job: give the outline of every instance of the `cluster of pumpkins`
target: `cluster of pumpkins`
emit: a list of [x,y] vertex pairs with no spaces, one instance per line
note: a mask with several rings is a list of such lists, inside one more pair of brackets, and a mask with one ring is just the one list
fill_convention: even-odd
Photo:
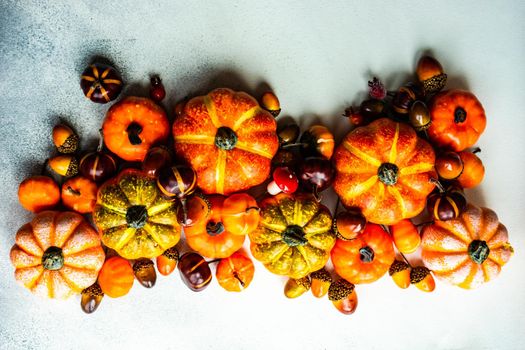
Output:
[[[18,193],[21,206],[37,214],[32,221],[19,228],[11,254],[16,280],[36,294],[58,299],[81,293],[81,308],[89,314],[97,309],[104,295],[119,297],[127,294],[136,279],[148,289],[156,283],[156,271],[166,276],[178,268],[183,282],[194,291],[202,291],[212,280],[211,264],[216,263],[216,279],[226,291],[240,291],[248,287],[254,275],[254,263],[242,248],[248,235],[251,255],[273,273],[289,277],[283,292],[292,299],[310,290],[316,298],[327,295],[339,311],[350,315],[358,305],[355,284],[372,283],[388,272],[399,287],[406,288],[411,284],[427,292],[435,288],[434,276],[464,288],[473,288],[494,278],[513,253],[506,230],[493,211],[467,203],[462,191],[480,184],[485,170],[473,147],[487,124],[483,107],[472,93],[460,90],[443,90],[447,77],[438,61],[426,55],[417,63],[417,81],[390,93],[376,77],[369,84],[369,96],[357,109],[349,108],[344,112],[354,127],[336,147],[332,133],[324,126],[315,124],[302,133],[296,122],[276,123],[281,110],[278,98],[269,91],[262,96],[261,104],[249,94],[220,88],[177,104],[173,124],[160,104],[166,93],[159,77],[152,77],[150,98],[128,96],[112,104],[102,124],[99,148],[88,152],[80,152],[78,135],[67,125],[57,125],[53,130],[53,140],[59,154],[46,162],[52,174],[33,176],[21,182]],[[94,63],[83,72],[80,85],[86,97],[97,103],[107,103],[118,98],[124,82],[112,66]],[[332,186],[339,198],[334,214],[321,203],[320,192]],[[424,266],[411,266],[405,256],[420,249]],[[417,226],[410,220],[426,210],[431,221]],[[247,192],[259,185],[266,185],[265,194],[257,199]],[[182,235],[191,251],[180,255],[177,247]],[[330,259],[334,268],[325,268]]]

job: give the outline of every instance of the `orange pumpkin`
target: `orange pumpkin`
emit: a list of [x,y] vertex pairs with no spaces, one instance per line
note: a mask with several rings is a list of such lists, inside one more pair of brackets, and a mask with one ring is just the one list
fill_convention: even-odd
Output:
[[389,269],[395,258],[395,254],[390,236],[377,224],[368,223],[362,233],[352,240],[346,241],[338,239],[331,253],[331,257],[336,273],[348,281],[355,284],[366,283],[372,283],[384,275]]
[[216,275],[219,285],[228,291],[239,292],[247,288],[253,279],[254,273],[254,266],[252,260],[243,254],[235,251],[230,257],[222,259],[217,266]]
[[428,143],[417,136],[413,128],[403,123],[398,123],[386,118],[382,118],[375,121],[366,126],[356,128],[345,136],[341,144],[337,148],[334,155],[336,172],[334,184],[334,189],[346,207],[356,207],[361,209],[362,213],[368,221],[380,224],[391,225],[403,219],[416,216],[425,208],[426,198],[435,186],[429,179],[437,177],[434,170],[435,153]]
[[127,260],[118,256],[113,256],[105,261],[99,274],[98,281],[100,287],[105,294],[113,298],[121,297],[127,294],[132,287],[135,277],[130,262]]
[[77,176],[66,181],[62,186],[62,191],[61,195],[63,204],[67,207],[80,213],[91,213],[95,206],[97,199],[97,191],[98,189],[96,183],[82,176]]
[[448,90],[439,93],[431,100],[430,111],[432,121],[428,131],[428,135],[431,141],[439,147],[449,149],[458,152],[474,145],[486,126],[486,118],[484,110],[481,104],[478,100],[475,95],[467,91],[459,90]]
[[66,298],[81,291],[90,286],[97,280],[98,273],[102,266],[105,256],[97,233],[84,219],[80,214],[72,212],[44,211],[39,214],[30,222],[22,226],[17,233],[15,239],[16,244],[12,247],[10,255],[11,261],[15,269],[15,276],[16,280],[37,295],[53,298]]
[[390,231],[395,245],[400,252],[404,254],[409,254],[415,252],[419,246],[421,241],[420,235],[418,231],[416,226],[408,219],[404,219],[395,224],[390,227]]
[[279,143],[276,131],[276,122],[270,113],[262,109],[254,98],[243,92],[237,92],[223,88],[214,90],[207,95],[193,98],[185,105],[183,114],[176,117],[173,127],[174,144],[176,155],[191,165],[197,174],[197,185],[206,193],[228,194],[244,190],[262,183],[268,177],[271,167],[271,160],[277,151]]
[[18,196],[20,204],[26,209],[32,212],[37,213],[41,211],[51,209],[57,205],[60,201],[60,190],[56,182],[51,177],[45,176],[34,176],[24,180],[20,185],[18,191]]
[[169,123],[165,111],[153,101],[147,98],[135,97],[127,97],[113,105],[108,111],[102,127],[104,141],[108,149],[124,160],[139,162],[143,161],[147,152],[152,145],[165,141],[169,133]]
[[472,152],[466,151],[461,151],[459,155],[464,165],[463,172],[458,176],[457,181],[461,187],[466,188],[470,188],[475,187],[481,183],[484,177],[485,169],[483,164],[481,160],[477,155]]
[[227,257],[242,247],[246,234],[252,231],[257,227],[259,220],[259,212],[256,201],[249,195],[241,193],[226,197],[215,195],[209,197],[210,209],[209,215],[204,220],[198,221],[193,225],[185,228],[186,241],[191,248],[204,256],[213,259]]
[[422,233],[422,260],[426,267],[431,270],[435,276],[452,284],[467,289],[475,288],[495,278],[500,272],[503,265],[508,262],[513,252],[512,248],[508,241],[508,233],[504,225],[500,223],[496,214],[491,210],[470,205],[458,218],[446,221],[437,221],[433,224],[425,227]]

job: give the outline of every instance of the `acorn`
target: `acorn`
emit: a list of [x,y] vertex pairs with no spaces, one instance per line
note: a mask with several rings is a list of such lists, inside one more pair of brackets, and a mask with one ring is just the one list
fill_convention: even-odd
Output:
[[51,169],[56,173],[61,176],[70,177],[74,176],[78,174],[79,164],[77,158],[73,156],[69,155],[60,155],[49,159],[48,164]]
[[299,279],[290,278],[287,282],[284,289],[284,293],[287,298],[296,298],[300,296],[309,290],[311,286],[311,281],[307,276]]
[[277,117],[280,113],[281,112],[280,103],[276,95],[272,92],[265,92],[262,97],[261,99],[263,108],[267,110],[269,112],[275,117]]
[[436,171],[440,178],[447,180],[453,180],[459,177],[462,173],[464,168],[464,164],[462,159],[458,153],[454,152],[446,152],[437,156],[435,162],[435,167]]
[[333,230],[337,238],[346,241],[354,239],[361,233],[363,232],[367,221],[365,217],[359,212],[350,210],[341,212],[336,215],[333,221]]
[[134,262],[133,267],[133,271],[137,280],[139,281],[141,285],[147,288],[151,288],[155,285],[156,281],[156,274],[153,262],[150,259],[142,258]]
[[63,124],[59,124],[54,127],[52,133],[53,142],[57,148],[58,152],[65,154],[70,154],[74,153],[78,150],[79,144],[79,136],[69,127]]
[[418,99],[423,96],[417,84],[410,82],[399,88],[397,92],[395,93],[392,101],[392,105],[395,112],[401,115],[408,115],[411,105]]
[[444,72],[442,65],[434,58],[429,56],[424,56],[419,59],[417,64],[416,71],[417,76],[420,83],[422,84],[425,94],[431,94],[436,93],[443,89],[445,85],[447,80],[447,76]]
[[94,284],[85,289],[81,293],[81,310],[88,314],[95,312],[102,300],[104,296],[104,294],[97,281]]
[[435,288],[435,282],[433,277],[429,269],[423,266],[417,266],[412,269],[410,273],[410,280],[411,284],[413,284],[419,289],[425,292],[432,292]]
[[354,284],[349,282],[344,279],[340,279],[330,284],[328,292],[328,297],[335,307],[342,313],[348,315],[354,313],[357,307],[358,301],[356,292]]
[[411,271],[410,266],[406,262],[399,260],[395,260],[390,267],[388,272],[392,279],[396,284],[399,288],[405,289],[409,287],[411,283],[411,276],[410,278]]
[[409,121],[416,131],[423,131],[429,128],[431,124],[431,120],[430,113],[425,103],[417,99],[411,106],[409,112]]
[[300,131],[300,129],[296,122],[292,123],[289,123],[277,128],[277,133],[280,145],[284,145],[291,144],[295,143],[299,137]]
[[364,100],[361,104],[359,108],[359,113],[366,119],[374,119],[379,117],[384,114],[386,104],[382,100],[374,99],[370,99]]
[[311,284],[311,289],[312,293],[315,297],[320,298],[327,294],[330,286],[333,280],[331,276],[328,271],[324,268],[316,271],[310,274]]
[[176,268],[177,264],[179,260],[179,252],[175,246],[164,251],[161,255],[156,258],[156,264],[158,272],[163,275],[166,276],[172,273]]

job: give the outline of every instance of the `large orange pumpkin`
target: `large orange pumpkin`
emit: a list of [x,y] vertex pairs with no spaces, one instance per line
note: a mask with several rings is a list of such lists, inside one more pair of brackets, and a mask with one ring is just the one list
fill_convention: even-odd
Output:
[[334,189],[346,207],[358,207],[369,221],[380,224],[391,225],[403,219],[416,216],[425,208],[427,195],[433,190],[434,184],[429,180],[436,177],[434,169],[435,155],[433,149],[428,143],[417,136],[413,128],[406,124],[398,123],[386,118],[382,118],[375,121],[366,126],[359,127],[347,134],[336,150],[334,156],[336,175],[334,183]]
[[66,298],[72,295],[77,294],[94,283],[103,264],[105,257],[98,234],[84,219],[81,215],[71,212],[43,211],[30,222],[22,226],[17,233],[15,239],[16,244],[12,247],[10,255],[11,261],[15,268],[15,276],[16,280],[37,295],[53,298]]
[[270,173],[271,161],[278,148],[278,138],[276,134],[276,122],[270,113],[262,109],[254,98],[243,92],[235,92],[229,89],[222,88],[214,90],[207,95],[193,98],[185,105],[183,114],[176,117],[173,126],[173,132],[176,155],[190,164],[197,173],[197,185],[206,193],[228,194],[244,190],[264,182]]
[[508,262],[513,252],[512,248],[508,241],[508,233],[504,225],[500,223],[497,216],[492,210],[469,205],[467,209],[456,219],[444,221],[436,221],[431,225],[424,227],[422,235],[422,260],[426,267],[433,271],[435,276],[457,286],[467,289],[475,288],[495,278],[500,272],[503,265]]
[[139,162],[143,161],[147,152],[152,145],[166,140],[169,133],[169,122],[165,112],[160,106],[150,99],[130,96],[114,104],[108,111],[102,127],[104,142],[110,151],[126,161]]

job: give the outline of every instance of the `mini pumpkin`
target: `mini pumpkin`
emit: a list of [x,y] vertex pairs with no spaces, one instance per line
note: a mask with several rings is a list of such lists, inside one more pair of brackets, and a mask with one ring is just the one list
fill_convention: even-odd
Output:
[[215,195],[209,197],[210,211],[204,220],[197,221],[194,225],[188,226],[184,229],[186,240],[189,246],[205,257],[213,259],[218,258],[226,258],[242,247],[246,234],[254,230],[257,226],[259,219],[259,214],[257,204],[253,197],[243,193],[227,197]]
[[127,259],[152,258],[159,256],[167,249],[177,244],[180,238],[181,228],[177,221],[177,204],[163,197],[154,180],[142,172],[134,169],[126,169],[116,177],[104,183],[98,191],[97,202],[93,214],[93,219],[98,229],[103,242],[107,246],[117,251],[118,254]]
[[430,113],[432,122],[428,130],[428,135],[431,141],[438,146],[458,152],[474,145],[486,126],[486,117],[483,107],[475,95],[467,91],[459,90],[448,90],[439,93],[432,99],[430,107]]
[[312,194],[287,194],[281,193],[275,196],[268,197],[260,203],[261,211],[261,217],[258,228],[249,234],[251,251],[254,258],[262,262],[270,272],[280,275],[285,275],[294,279],[299,279],[324,267],[329,258],[329,254],[335,242],[335,236],[332,231],[332,218],[329,210],[318,202]]
[[15,238],[15,244],[11,250],[10,257],[15,270],[15,276],[16,280],[37,295],[53,298],[66,298],[72,295],[77,294],[94,283],[105,259],[105,255],[96,231],[90,226],[80,214],[72,212],[44,211],[34,217],[32,221],[22,226],[18,231]]
[[134,161],[139,162],[143,161],[148,151],[152,145],[166,140],[169,133],[169,123],[165,111],[153,101],[147,98],[135,97],[130,96],[114,104],[108,111],[102,127],[104,141],[108,149],[121,158],[127,161]]
[[92,212],[95,206],[97,198],[97,192],[98,188],[95,182],[83,176],[77,176],[67,180],[62,186],[61,196],[63,204],[68,208],[83,214]]
[[255,272],[253,263],[251,259],[245,255],[239,252],[235,252],[230,257],[221,259],[217,266],[216,275],[219,285],[227,291],[236,292],[240,292],[248,287],[252,280]]
[[102,291],[107,295],[113,298],[121,297],[125,295],[129,292],[133,285],[135,277],[134,276],[133,269],[129,261],[118,256],[114,256],[107,259],[104,263],[98,277],[98,282]]
[[397,123],[389,119],[383,118],[377,120],[366,126],[356,128],[348,134],[337,148],[334,155],[336,172],[334,184],[334,189],[346,207],[356,207],[360,209],[368,221],[380,224],[391,225],[405,218],[411,218],[419,214],[425,207],[427,195],[433,190],[434,186],[429,180],[436,177],[434,169],[435,155],[433,149],[428,143],[417,136],[413,128],[403,123]]
[[477,207],[469,204],[467,208],[458,218],[446,221],[437,221],[433,224],[425,227],[422,233],[422,259],[425,266],[432,271],[435,276],[454,285],[467,289],[475,288],[494,279],[500,272],[503,265],[507,263],[514,251],[508,240],[508,235],[506,227],[500,223],[495,212],[489,209]]
[[228,194],[244,190],[260,184],[268,177],[271,167],[271,160],[277,151],[279,143],[276,131],[276,122],[270,113],[262,109],[254,98],[243,92],[235,92],[229,89],[222,88],[214,90],[205,96],[195,97],[186,103],[183,114],[177,116],[173,124],[174,147],[177,156],[191,165],[197,174],[197,184],[205,194]]
[[472,188],[478,186],[483,180],[485,172],[484,166],[480,158],[473,152],[465,151],[461,151],[459,155],[464,165],[463,171],[462,172],[457,179],[457,183],[464,188]]
[[57,205],[60,201],[60,190],[58,185],[50,176],[33,176],[24,180],[20,185],[18,191],[18,198],[21,205],[26,209],[32,212],[37,213],[42,211],[51,209]]
[[348,281],[355,284],[366,283],[372,283],[381,277],[387,272],[394,261],[395,257],[392,240],[389,234],[380,226],[376,224],[368,223],[362,233],[352,240],[346,241],[338,239],[331,253],[331,257],[336,273]]

